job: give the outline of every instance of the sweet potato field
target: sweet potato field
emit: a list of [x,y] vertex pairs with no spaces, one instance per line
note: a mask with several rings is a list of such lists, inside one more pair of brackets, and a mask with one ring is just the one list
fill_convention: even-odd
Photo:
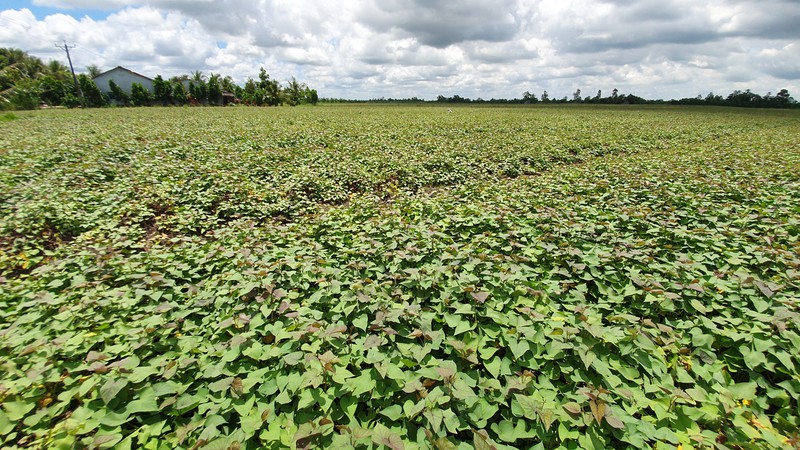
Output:
[[573,107],[457,108],[349,105],[308,108],[156,108],[20,112],[0,122],[0,440],[3,448],[259,449],[263,448],[450,449],[799,448],[800,437],[800,113],[793,111],[660,107]]

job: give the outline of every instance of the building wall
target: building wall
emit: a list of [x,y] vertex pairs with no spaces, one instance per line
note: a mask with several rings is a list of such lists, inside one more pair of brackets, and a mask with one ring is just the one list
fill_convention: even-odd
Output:
[[154,92],[152,80],[145,78],[121,69],[113,69],[94,78],[94,82],[101,91],[105,93],[110,93],[109,82],[111,79],[124,91],[130,95],[132,83],[137,82],[150,92]]

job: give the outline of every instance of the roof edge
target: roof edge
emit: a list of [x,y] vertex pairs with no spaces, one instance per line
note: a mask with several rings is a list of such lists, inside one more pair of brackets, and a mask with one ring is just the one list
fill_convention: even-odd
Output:
[[115,67],[102,73],[92,78],[93,80],[101,76],[109,73],[119,69],[132,74],[146,79],[150,81],[153,81],[153,79],[133,71],[122,66],[117,66]]

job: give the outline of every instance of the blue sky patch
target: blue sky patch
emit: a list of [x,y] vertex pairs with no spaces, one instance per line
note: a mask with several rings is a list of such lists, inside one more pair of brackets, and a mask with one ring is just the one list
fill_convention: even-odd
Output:
[[39,21],[50,15],[57,14],[64,14],[72,16],[78,20],[87,16],[97,21],[105,19],[113,11],[105,10],[91,9],[69,8],[46,7],[34,5],[33,1],[7,0],[4,3],[4,9],[29,9]]

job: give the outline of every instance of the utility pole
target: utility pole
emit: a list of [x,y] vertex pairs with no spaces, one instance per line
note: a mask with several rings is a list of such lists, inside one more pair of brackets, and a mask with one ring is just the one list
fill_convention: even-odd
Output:
[[58,48],[65,50],[67,55],[70,68],[73,78],[75,88],[76,92],[81,100],[83,100],[83,95],[74,70],[69,51],[70,49],[75,48],[76,45],[68,46],[65,40],[63,42],[63,46],[59,44],[54,45]]

